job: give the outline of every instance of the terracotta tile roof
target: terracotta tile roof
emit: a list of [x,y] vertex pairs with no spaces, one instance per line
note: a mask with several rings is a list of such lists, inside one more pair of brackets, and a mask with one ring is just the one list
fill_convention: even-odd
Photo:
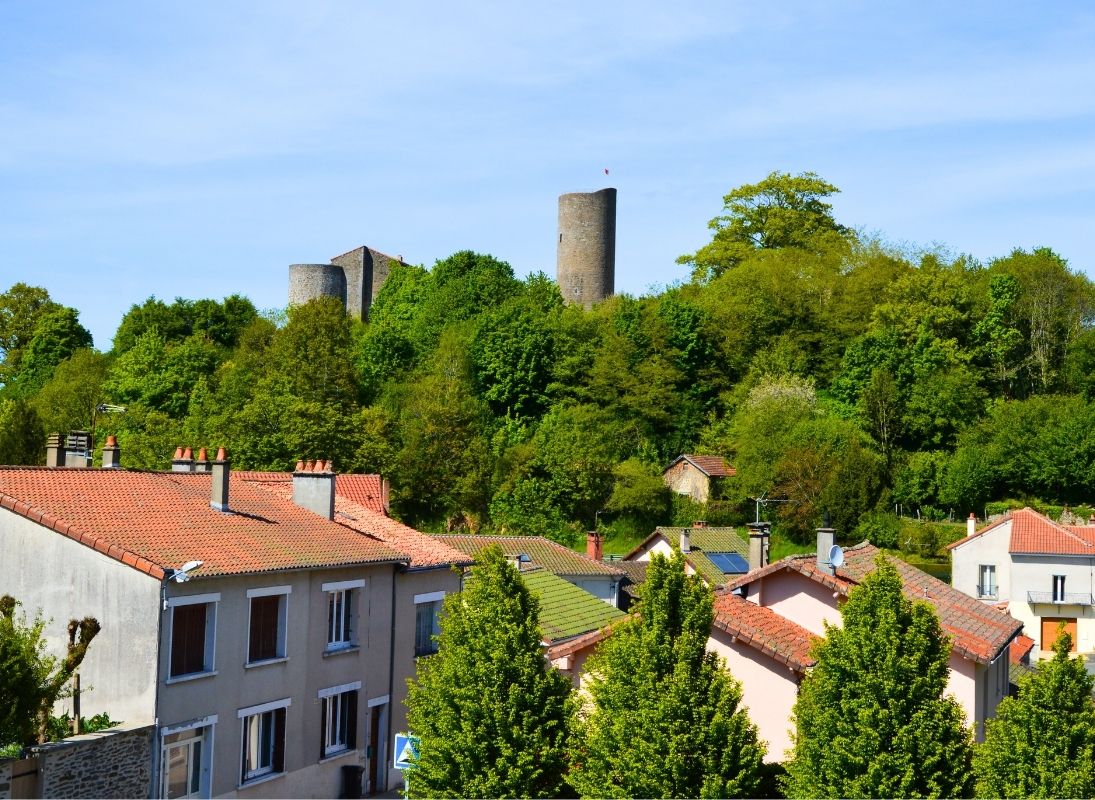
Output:
[[1009,647],[1009,660],[1011,664],[1020,664],[1029,655],[1036,641],[1024,634],[1019,634],[1011,643]]
[[563,658],[600,642],[612,634],[618,621],[599,629],[563,641],[559,643],[550,645],[547,649],[547,657],[551,660]]
[[[1023,627],[1022,622],[963,593],[896,557],[893,562],[902,580],[905,594],[912,599],[925,600],[935,607],[942,626],[952,638],[953,649],[965,656],[981,663],[987,663],[997,657]],[[874,561],[879,549],[865,542],[844,550],[845,562],[834,577],[818,569],[815,554],[790,556],[731,582],[728,589],[747,584],[781,570],[795,571],[844,595],[874,569]]]
[[801,673],[814,665],[817,661],[810,654],[810,648],[819,637],[797,624],[770,609],[748,601],[729,592],[721,592],[716,595],[714,607],[714,626]]
[[1028,507],[1008,512],[1004,517],[986,526],[972,536],[968,536],[946,546],[951,550],[1000,527],[1010,522],[1011,526],[1009,552],[1015,554],[1076,555],[1086,556],[1095,555],[1095,525],[1072,526],[1058,523]]
[[622,575],[622,571],[613,565],[591,559],[544,537],[532,536],[500,536],[439,534],[433,537],[438,541],[474,557],[485,548],[497,544],[507,558],[514,558],[522,554],[528,555],[533,565],[540,566],[557,575],[566,576],[617,577]]
[[719,456],[684,454],[674,460],[666,469],[667,470],[682,460],[687,460],[708,477],[732,477],[736,475],[736,468],[730,465],[725,458]]
[[625,617],[625,613],[542,567],[522,570],[522,577],[527,587],[540,600],[540,624],[545,643],[551,645],[584,634],[599,630]]
[[407,562],[407,556],[389,546],[319,516],[233,474],[230,478],[230,512],[221,512],[210,507],[211,473],[154,472],[61,468],[0,468],[0,505],[157,578],[193,559],[205,562],[193,574],[195,578],[301,568],[341,566],[369,563]]
[[[420,532],[377,511],[373,508],[359,504],[343,494],[344,485],[355,486],[354,477],[376,478],[379,486],[379,476],[340,475],[335,478],[335,521],[347,526],[395,549],[409,557],[411,569],[423,569],[447,566],[469,566],[473,561],[466,554],[437,541],[434,537]],[[242,479],[290,501],[292,497],[292,476],[288,473],[242,473]]]

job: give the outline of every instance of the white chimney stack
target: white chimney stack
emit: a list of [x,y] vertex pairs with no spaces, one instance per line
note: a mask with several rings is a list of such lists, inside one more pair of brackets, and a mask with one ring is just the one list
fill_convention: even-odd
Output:
[[329,520],[334,520],[335,498],[335,475],[332,462],[321,460],[314,461],[299,461],[293,474],[293,503]]
[[680,549],[683,554],[691,553],[689,529],[682,529],[680,536]]
[[967,536],[973,536],[976,531],[976,526],[977,520],[975,515],[972,511],[967,520]]

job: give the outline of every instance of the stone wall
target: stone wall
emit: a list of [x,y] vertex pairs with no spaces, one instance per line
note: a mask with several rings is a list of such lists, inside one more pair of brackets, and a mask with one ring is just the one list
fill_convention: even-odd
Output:
[[38,758],[40,798],[134,798],[149,797],[152,789],[152,761],[155,736],[153,726],[124,726],[69,738],[62,742],[41,745],[32,749]]
[[557,248],[557,282],[564,299],[569,303],[580,304],[587,308],[611,296],[614,291],[616,207],[617,192],[613,187],[589,193],[572,193],[559,196],[559,238]]

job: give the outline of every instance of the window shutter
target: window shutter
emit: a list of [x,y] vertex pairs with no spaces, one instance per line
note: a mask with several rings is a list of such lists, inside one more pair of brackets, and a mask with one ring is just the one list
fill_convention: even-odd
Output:
[[279,708],[274,711],[274,738],[272,764],[274,772],[285,772],[284,758],[286,727],[286,708]]
[[322,698],[320,704],[321,721],[320,728],[320,760],[325,759],[326,751],[327,730],[328,706],[330,702],[330,698]]
[[348,693],[346,699],[348,703],[347,740],[347,745],[349,749],[356,749],[357,733],[357,711],[359,691],[355,690]]

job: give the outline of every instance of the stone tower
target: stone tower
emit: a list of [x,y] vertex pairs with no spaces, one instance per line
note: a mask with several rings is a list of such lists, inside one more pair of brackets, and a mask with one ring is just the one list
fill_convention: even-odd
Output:
[[333,258],[329,264],[295,264],[289,266],[289,305],[299,305],[319,297],[335,297],[341,300],[348,313],[359,319],[366,320],[371,306],[390,272],[393,262],[402,264],[401,259],[393,258],[367,247],[363,246]]
[[582,304],[587,310],[614,293],[616,188],[606,188],[595,192],[562,194],[559,198],[559,235],[557,253],[557,283],[566,302]]

